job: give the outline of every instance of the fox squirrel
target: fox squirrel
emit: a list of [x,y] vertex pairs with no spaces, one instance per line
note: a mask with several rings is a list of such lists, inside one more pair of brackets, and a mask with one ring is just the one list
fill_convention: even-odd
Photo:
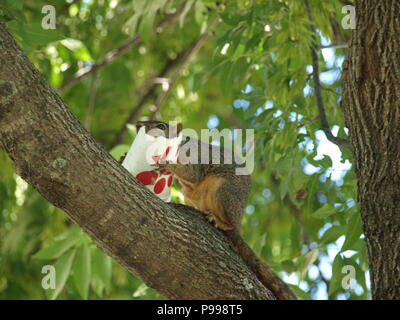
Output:
[[[235,169],[239,166],[236,162],[232,151],[223,147],[204,143],[191,137],[183,137],[180,147],[177,163],[157,163],[158,170],[172,172],[182,187],[182,191],[186,205],[190,206],[204,213],[208,219],[228,237],[239,254],[255,273],[260,281],[274,294],[277,299],[284,300],[297,299],[288,286],[275,274],[273,270],[261,261],[241,237],[239,232],[240,226],[250,187],[250,175],[237,175]],[[182,124],[172,127],[162,121],[150,120],[137,122],[136,126],[137,132],[143,125],[147,133],[154,136],[162,135],[168,138],[177,137],[182,130]],[[199,152],[193,157],[198,157],[194,165],[187,160],[193,147]],[[208,149],[209,163],[201,163],[201,151]],[[223,160],[228,156],[227,162]]]

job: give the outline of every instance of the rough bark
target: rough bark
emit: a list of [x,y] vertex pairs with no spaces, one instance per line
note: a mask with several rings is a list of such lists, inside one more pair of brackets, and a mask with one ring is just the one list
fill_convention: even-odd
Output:
[[274,299],[273,295],[261,284],[239,256],[233,250],[227,239],[204,219],[201,213],[183,206],[168,205],[156,197],[137,181],[94,140],[67,108],[65,104],[25,56],[6,29],[0,23],[0,143],[13,161],[18,174],[41,193],[47,200],[64,211],[68,217],[90,235],[97,245],[127,269],[165,297],[172,299]]
[[396,0],[365,0],[356,2],[356,28],[353,32],[343,76],[343,106],[347,125],[350,130],[350,139],[353,147],[354,163],[358,181],[358,197],[369,259],[373,299],[400,299],[400,17],[400,2]]

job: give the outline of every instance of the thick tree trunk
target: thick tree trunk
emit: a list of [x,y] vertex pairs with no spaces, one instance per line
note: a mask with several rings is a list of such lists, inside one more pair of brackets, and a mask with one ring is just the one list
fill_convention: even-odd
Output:
[[14,162],[17,173],[40,192],[47,200],[63,210],[78,225],[92,237],[96,244],[140,279],[166,297],[173,299],[274,299],[273,295],[261,284],[239,256],[233,250],[226,238],[206,221],[200,213],[183,206],[168,205],[153,195],[122,167],[87,133],[66,107],[64,103],[25,56],[5,28],[0,23],[0,143]]
[[343,104],[346,122],[350,130],[350,138],[353,148],[355,168],[358,180],[358,196],[369,259],[373,299],[400,299],[400,2],[396,0],[364,0],[356,2],[356,29],[353,33],[343,76]]

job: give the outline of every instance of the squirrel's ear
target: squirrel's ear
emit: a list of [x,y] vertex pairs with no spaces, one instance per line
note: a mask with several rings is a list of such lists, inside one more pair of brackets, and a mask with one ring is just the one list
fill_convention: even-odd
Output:
[[179,135],[179,134],[182,130],[183,128],[182,123],[178,123],[177,126],[177,135]]
[[141,127],[145,125],[144,122],[140,121],[138,121],[135,126],[136,126],[136,133],[138,133]]

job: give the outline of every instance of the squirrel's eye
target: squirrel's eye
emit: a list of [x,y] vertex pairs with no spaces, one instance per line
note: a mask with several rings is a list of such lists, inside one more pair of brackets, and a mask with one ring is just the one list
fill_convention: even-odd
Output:
[[162,130],[165,131],[167,127],[166,126],[166,125],[161,123],[157,125],[157,129],[158,128]]

